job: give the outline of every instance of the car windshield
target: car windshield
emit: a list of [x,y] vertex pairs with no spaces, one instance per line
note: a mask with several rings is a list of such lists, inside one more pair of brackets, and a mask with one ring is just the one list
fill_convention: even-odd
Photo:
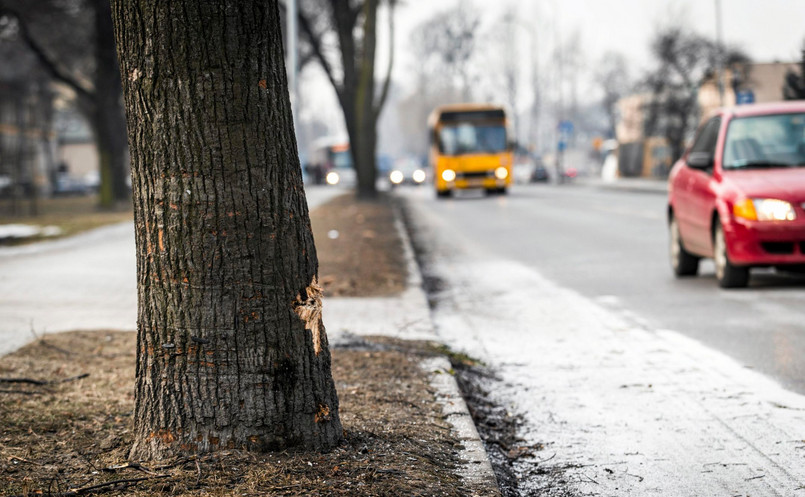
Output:
[[805,114],[799,113],[735,118],[730,122],[725,142],[723,164],[723,169],[798,167],[805,167]]
[[440,144],[441,152],[446,155],[454,155],[488,153],[498,153],[506,150],[506,132],[504,126],[500,124],[484,125],[461,124],[457,126],[444,126],[440,132]]

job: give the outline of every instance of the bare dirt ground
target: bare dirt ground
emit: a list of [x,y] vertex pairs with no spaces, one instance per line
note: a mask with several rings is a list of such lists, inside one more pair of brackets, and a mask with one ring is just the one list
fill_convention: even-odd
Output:
[[331,201],[324,206],[311,212],[311,222],[320,263],[319,279],[324,288],[326,296],[365,297],[387,296],[403,292],[406,284],[406,264],[402,249],[402,243],[394,227],[394,216],[386,196],[376,201],[356,201],[353,195],[347,194]]
[[[102,494],[143,496],[194,495],[274,495],[449,496],[480,495],[478,490],[464,486],[456,474],[458,442],[453,436],[419,361],[441,351],[431,344],[404,342],[387,339],[356,339],[346,348],[333,350],[333,372],[340,400],[345,443],[327,454],[292,452],[260,454],[229,451],[155,464],[128,460],[132,429],[135,334],[123,332],[79,331],[43,337],[15,353],[0,358],[0,495],[35,495],[66,496]],[[388,200],[358,205],[348,196],[316,210],[312,216],[323,274],[330,275],[327,291],[339,295],[393,293],[403,288],[406,274]],[[340,238],[327,238],[326,231],[338,229]]]

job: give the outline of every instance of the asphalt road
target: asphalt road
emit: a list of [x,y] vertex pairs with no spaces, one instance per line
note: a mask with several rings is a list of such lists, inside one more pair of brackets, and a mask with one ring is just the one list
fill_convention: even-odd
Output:
[[459,240],[479,258],[488,257],[508,259],[527,265],[560,286],[569,288],[626,317],[635,325],[650,330],[672,330],[688,336],[733,358],[745,366],[769,376],[790,390],[805,394],[805,279],[764,271],[753,273],[749,289],[721,290],[717,286],[711,261],[702,263],[699,277],[675,280],[669,267],[665,215],[666,200],[663,194],[607,190],[581,185],[516,185],[506,197],[485,197],[479,194],[470,194],[447,200],[437,200],[430,189],[406,189],[400,193],[416,204],[449,236]]

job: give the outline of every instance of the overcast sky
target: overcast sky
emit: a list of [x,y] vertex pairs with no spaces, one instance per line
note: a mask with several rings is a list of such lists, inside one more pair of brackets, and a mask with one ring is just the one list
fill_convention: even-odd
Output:
[[[716,36],[716,0],[474,0],[472,5],[488,19],[499,17],[506,5],[514,5],[520,12],[523,25],[537,25],[539,38],[553,38],[556,27],[566,36],[575,30],[579,30],[586,61],[595,61],[605,52],[610,50],[623,53],[634,65],[636,73],[650,64],[649,45],[652,35],[658,27],[675,20],[686,23],[699,34]],[[742,47],[756,62],[791,61],[799,60],[799,50],[805,38],[805,0],[721,0],[724,41]],[[396,74],[402,80],[412,62],[405,49],[411,31],[415,26],[435,13],[457,3],[457,0],[405,0],[398,9],[397,26],[397,43],[399,58]]]

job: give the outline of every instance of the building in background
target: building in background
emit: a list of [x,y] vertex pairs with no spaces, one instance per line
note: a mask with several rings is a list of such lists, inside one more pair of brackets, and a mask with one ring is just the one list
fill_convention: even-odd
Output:
[[[799,63],[770,62],[772,63],[759,63],[741,64],[725,69],[723,78],[724,86],[724,99],[723,106],[728,107],[744,104],[773,102],[783,100],[783,89],[785,82],[785,77],[788,71],[799,72]],[[698,100],[702,121],[716,109],[722,106],[718,84],[717,75],[713,74],[702,83],[699,88]]]
[[59,194],[78,194],[96,191],[100,183],[98,150],[89,124],[82,114],[73,109],[67,108],[57,111],[55,126],[58,136],[58,147],[57,151],[58,163],[58,173],[55,182],[55,192]]
[[[646,135],[648,109],[653,102],[651,93],[637,93],[622,98],[617,102],[618,120],[616,130],[618,165],[618,177],[649,177],[666,178],[672,164],[672,159],[667,139],[662,136]],[[783,100],[783,89],[788,71],[798,71],[798,63],[771,62],[773,63],[753,63],[736,65],[725,70],[723,79],[724,83],[724,107],[730,107],[743,104],[773,102]],[[696,89],[700,120],[704,120],[716,109],[722,106],[717,76],[711,73]],[[663,129],[663,125],[655,123],[655,129]]]
[[662,136],[647,136],[646,130],[647,108],[652,102],[652,95],[648,93],[641,93],[627,96],[619,100],[617,104],[618,122],[616,126],[616,139],[618,143],[617,154],[617,175],[621,177],[666,177],[672,164],[667,139]]

